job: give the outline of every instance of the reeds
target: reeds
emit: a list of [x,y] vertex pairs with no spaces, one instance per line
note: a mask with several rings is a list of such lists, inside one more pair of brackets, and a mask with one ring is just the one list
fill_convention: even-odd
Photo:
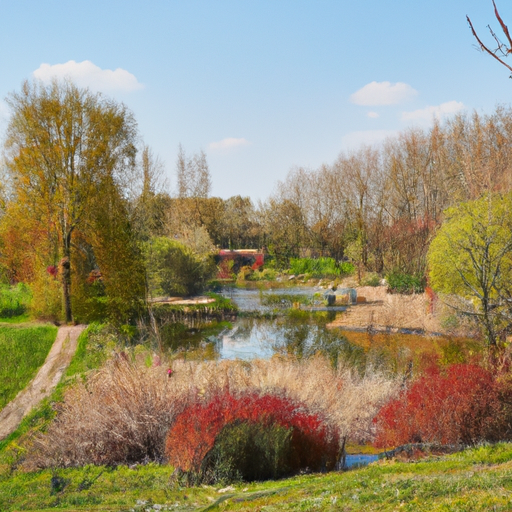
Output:
[[370,439],[373,434],[373,419],[380,407],[398,392],[399,384],[398,380],[370,370],[363,376],[343,367],[333,369],[326,358],[316,357],[302,361],[279,357],[270,360],[201,362],[179,360],[173,361],[171,374],[163,365],[147,367],[141,358],[132,359],[123,353],[116,355],[109,363],[86,382],[79,383],[67,392],[56,419],[46,434],[37,439],[33,450],[26,463],[28,468],[98,464],[115,464],[163,460],[165,437],[178,414],[193,403],[205,403],[217,393],[227,390],[234,395],[249,392],[261,394],[284,394],[306,404],[311,412],[321,414],[341,437],[350,436],[360,440]]

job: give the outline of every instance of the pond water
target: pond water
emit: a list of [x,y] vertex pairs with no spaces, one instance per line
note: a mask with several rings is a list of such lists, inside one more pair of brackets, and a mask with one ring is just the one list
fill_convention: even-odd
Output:
[[355,469],[359,467],[363,467],[379,459],[379,455],[370,454],[372,455],[362,454],[354,454],[352,455],[346,454],[345,467],[348,469]]
[[[307,357],[320,353],[326,355],[335,365],[341,360],[353,367],[363,369],[369,364],[374,367],[400,372],[406,371],[412,359],[420,353],[435,352],[446,355],[456,361],[467,351],[467,340],[463,341],[440,337],[431,338],[412,334],[376,334],[330,329],[326,327],[340,312],[328,307],[326,311],[311,313],[308,309],[321,301],[322,289],[310,287],[294,287],[260,291],[256,289],[226,288],[221,292],[237,305],[241,314],[232,324],[215,324],[204,328],[188,329],[179,325],[168,325],[161,328],[164,341],[171,350],[187,350],[187,357],[214,359],[239,359],[268,358],[275,354],[288,354],[300,358]],[[274,315],[275,310],[289,310],[286,314]],[[300,303],[300,309],[290,309],[296,303]],[[261,313],[259,317],[251,316],[250,312]]]

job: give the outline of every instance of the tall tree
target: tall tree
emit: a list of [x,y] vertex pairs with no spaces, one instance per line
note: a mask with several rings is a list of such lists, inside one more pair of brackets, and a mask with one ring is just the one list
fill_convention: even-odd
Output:
[[[85,229],[92,200],[96,201],[107,193],[111,183],[120,189],[125,186],[134,166],[136,151],[136,122],[125,106],[85,89],[79,88],[69,81],[61,82],[54,81],[48,85],[38,82],[27,82],[23,84],[21,92],[10,94],[7,101],[13,112],[7,128],[6,149],[6,164],[11,190],[10,202],[23,204],[28,215],[45,223],[56,241],[62,274],[62,288],[63,306],[66,322],[73,320],[71,301],[71,272],[74,232]],[[105,182],[110,185],[105,189]]]
[[180,143],[178,150],[178,156],[176,164],[178,197],[181,198],[191,197],[196,198],[205,198],[209,197],[211,190],[211,177],[207,160],[204,151],[195,154],[191,157],[188,157]]

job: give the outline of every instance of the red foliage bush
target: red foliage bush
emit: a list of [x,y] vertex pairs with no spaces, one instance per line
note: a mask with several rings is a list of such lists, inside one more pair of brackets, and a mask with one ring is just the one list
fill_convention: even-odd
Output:
[[294,455],[294,470],[306,468],[320,470],[324,464],[330,470],[337,460],[339,442],[336,433],[317,415],[308,413],[303,405],[281,396],[247,393],[238,397],[233,396],[228,390],[212,397],[206,404],[196,403],[186,408],[178,417],[168,433],[166,444],[166,454],[171,465],[186,472],[199,472],[204,459],[214,446],[217,437],[225,426],[238,422],[251,422],[270,425],[274,424],[283,427],[293,429],[291,442]]
[[509,394],[509,385],[485,368],[472,364],[454,364],[442,371],[437,366],[433,366],[427,371],[396,399],[384,406],[376,417],[377,433],[375,444],[379,446],[396,446],[409,443],[424,442],[471,445],[483,440],[494,441],[505,438],[510,430],[510,417],[507,411],[506,398]]

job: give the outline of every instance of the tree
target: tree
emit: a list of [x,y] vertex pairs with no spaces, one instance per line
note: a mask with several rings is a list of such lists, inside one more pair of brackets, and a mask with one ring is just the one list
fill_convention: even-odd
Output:
[[503,57],[505,57],[512,53],[512,40],[508,28],[503,21],[497,9],[495,2],[493,0],[494,12],[502,30],[507,39],[508,45],[501,42],[490,26],[488,28],[497,45],[497,46],[493,51],[481,41],[474,28],[469,16],[466,16],[469,25],[473,35],[478,42],[480,49],[490,55],[512,72],[512,67],[505,62],[497,55],[499,54]]
[[81,88],[68,81],[62,82],[53,81],[49,86],[39,82],[27,82],[23,84],[21,92],[10,94],[7,101],[13,112],[7,128],[6,149],[6,165],[11,191],[9,202],[13,205],[23,205],[25,214],[47,229],[49,238],[54,241],[54,253],[60,260],[62,283],[63,308],[67,322],[72,322],[71,283],[73,254],[76,250],[73,244],[73,235],[79,231],[87,232],[90,209],[93,200],[97,201],[108,194],[111,186],[121,191],[127,184],[135,163],[136,122],[125,106]]
[[140,160],[137,166],[137,172],[138,178],[135,183],[135,189],[132,193],[131,204],[131,216],[134,229],[139,239],[145,241],[149,240],[153,236],[161,236],[165,234],[167,230],[166,223],[167,223],[168,211],[171,205],[171,199],[169,195],[166,191],[166,183],[163,178],[164,172],[164,166],[158,157],[155,157],[150,147],[143,145]]
[[200,254],[181,242],[164,237],[158,237],[150,240],[145,246],[146,265],[149,290],[151,295],[193,295],[199,292],[204,286],[207,280],[213,276],[216,269],[211,253],[205,252]]
[[446,211],[444,221],[431,244],[428,255],[431,284],[434,290],[450,294],[457,294],[468,301],[468,306],[462,311],[477,318],[489,347],[496,347],[500,329],[507,328],[510,322],[509,305],[509,282],[512,277],[512,194],[502,195],[484,195],[480,199],[463,203]]
[[198,198],[205,198],[209,197],[211,189],[211,178],[205,152],[201,151],[190,158],[186,154],[180,143],[177,161],[177,185],[179,198],[191,197]]

